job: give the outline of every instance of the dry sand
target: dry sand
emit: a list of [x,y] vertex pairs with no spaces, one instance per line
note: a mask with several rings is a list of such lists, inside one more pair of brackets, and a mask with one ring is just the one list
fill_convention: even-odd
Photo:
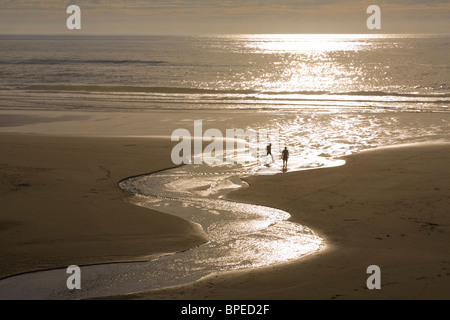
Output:
[[[249,178],[250,187],[230,194],[230,199],[275,207],[291,212],[292,220],[310,227],[326,239],[326,249],[297,261],[265,268],[213,275],[189,285],[118,297],[124,299],[449,299],[450,271],[450,209],[450,147],[446,145],[424,145],[365,152],[349,157],[346,166]],[[0,139],[0,242],[0,277],[34,270],[106,262],[140,260],[145,256],[186,249],[204,242],[207,238],[197,226],[178,218],[135,206],[126,202],[127,194],[121,191],[117,184],[122,178],[170,167],[170,142],[161,139],[53,137],[1,134]],[[366,289],[367,267],[374,264],[381,267],[382,290]]]
[[[450,299],[450,273],[450,147],[448,144],[394,148],[365,152],[349,157],[346,166],[283,174],[274,176],[259,176],[248,179],[251,188],[242,189],[230,195],[230,199],[276,207],[291,213],[291,220],[307,225],[326,239],[326,249],[297,261],[261,269],[213,275],[191,285],[120,297],[134,299],[345,299]],[[367,268],[371,265],[378,265],[381,269],[381,290],[370,290],[366,288]]]
[[126,177],[155,171],[170,167],[170,141],[159,139],[131,138],[102,138],[14,135],[0,134],[0,278],[14,274],[43,269],[108,262],[143,260],[148,256],[188,249],[207,240],[199,226],[175,217],[132,205],[125,200],[129,195],[118,187],[118,182]]

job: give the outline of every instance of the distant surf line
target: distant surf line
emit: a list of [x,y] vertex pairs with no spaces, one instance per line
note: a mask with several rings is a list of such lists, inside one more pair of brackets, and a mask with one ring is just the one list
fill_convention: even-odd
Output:
[[323,90],[313,91],[309,90],[305,91],[268,91],[257,89],[210,89],[202,88],[180,87],[146,86],[130,86],[108,85],[84,85],[68,84],[64,85],[48,84],[31,84],[29,85],[17,85],[16,88],[28,90],[78,91],[99,92],[116,92],[120,93],[125,92],[159,93],[186,94],[223,94],[240,95],[257,94],[273,96],[286,95],[340,96],[366,96],[383,97],[428,98],[450,98],[450,93],[422,93],[400,92],[374,91],[352,91],[344,92],[322,91]]

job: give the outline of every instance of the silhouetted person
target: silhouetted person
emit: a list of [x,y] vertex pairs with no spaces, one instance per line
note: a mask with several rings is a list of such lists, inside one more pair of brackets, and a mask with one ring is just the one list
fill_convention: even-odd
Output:
[[272,147],[271,143],[269,143],[266,148],[267,152],[267,156],[270,155],[272,160],[272,164],[274,161],[274,160],[271,150],[271,145]]
[[283,169],[287,169],[287,164],[289,156],[289,150],[288,152],[287,148],[286,146],[282,152],[283,168]]

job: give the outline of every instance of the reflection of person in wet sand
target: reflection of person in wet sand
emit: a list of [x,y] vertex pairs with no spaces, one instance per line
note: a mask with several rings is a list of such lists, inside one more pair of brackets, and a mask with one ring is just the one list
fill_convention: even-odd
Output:
[[285,170],[287,170],[287,164],[289,156],[289,150],[288,152],[287,148],[286,146],[282,152],[283,168]]

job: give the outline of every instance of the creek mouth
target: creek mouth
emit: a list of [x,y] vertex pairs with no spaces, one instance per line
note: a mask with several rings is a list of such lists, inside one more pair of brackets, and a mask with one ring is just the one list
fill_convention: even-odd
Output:
[[204,167],[184,166],[149,175],[132,178],[122,181],[120,185],[124,189],[137,194],[133,202],[138,205],[178,216],[201,225],[208,236],[210,242],[189,250],[189,254],[183,254],[184,269],[188,270],[203,269],[210,273],[249,268],[260,267],[291,260],[324,248],[323,240],[307,227],[288,221],[290,214],[281,210],[264,206],[226,200],[225,195],[232,190],[245,186],[237,172],[229,169],[218,169],[203,171]]
[[114,263],[85,266],[81,266],[82,290],[68,290],[66,284],[68,276],[65,269],[57,269],[29,273],[10,277],[0,281],[0,299],[81,299],[110,296],[164,288],[194,282],[211,274],[236,270],[257,268],[293,260],[312,253],[324,248],[324,241],[309,228],[289,221],[289,213],[274,208],[225,200],[223,196],[231,190],[244,186],[236,171],[224,169],[202,172],[203,168],[188,165],[151,174],[128,178],[120,182],[120,187],[125,190],[134,193],[132,203],[141,206],[181,217],[201,226],[208,236],[209,241],[202,245],[180,252],[167,254],[156,259],[144,262]]

